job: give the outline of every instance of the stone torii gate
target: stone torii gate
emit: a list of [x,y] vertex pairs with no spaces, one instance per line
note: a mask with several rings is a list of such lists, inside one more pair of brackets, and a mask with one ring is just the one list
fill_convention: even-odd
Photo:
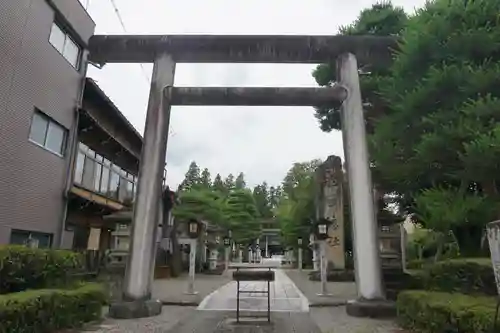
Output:
[[[163,168],[165,162],[171,105],[239,105],[314,106],[337,105],[342,102],[342,122],[344,149],[346,158],[352,211],[356,282],[359,299],[349,302],[347,311],[354,315],[365,315],[367,308],[380,307],[384,302],[385,297],[382,285],[377,232],[367,149],[365,128],[358,73],[358,61],[362,64],[387,64],[391,58],[391,49],[396,47],[396,40],[390,37],[360,36],[231,36],[197,35],[145,36],[136,35],[122,36],[117,35],[91,37],[89,44],[89,60],[96,64],[117,63],[154,63],[139,174],[139,181],[131,231],[130,253],[127,265],[123,290],[124,302],[111,305],[110,314],[116,317],[143,317],[161,313],[161,302],[151,299],[156,234],[160,203]],[[207,88],[173,87],[176,63],[328,63],[335,61],[338,68],[338,83],[328,88],[236,88],[214,87]]]

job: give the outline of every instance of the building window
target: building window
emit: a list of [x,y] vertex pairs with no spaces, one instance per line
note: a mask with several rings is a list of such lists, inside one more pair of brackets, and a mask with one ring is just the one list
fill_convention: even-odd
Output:
[[75,69],[78,69],[79,64],[80,60],[81,50],[80,48],[69,35],[55,23],[53,23],[50,34],[49,41],[61,54]]
[[36,110],[33,116],[30,130],[29,139],[33,142],[49,150],[50,151],[62,156],[65,148],[65,143],[67,134],[67,130],[44,114],[37,110]]
[[75,168],[75,182],[80,183],[82,182],[83,178],[84,167],[85,159],[85,154],[80,151],[79,150],[77,157]]
[[103,167],[102,177],[101,182],[100,192],[103,193],[107,193],[108,191],[109,182],[110,174],[110,169],[106,167]]
[[23,230],[11,230],[10,242],[11,244],[22,245],[35,248],[50,248],[52,241],[52,234],[43,233],[27,231]]
[[93,192],[100,193],[108,197],[122,202],[133,199],[135,190],[136,177],[126,171],[94,151],[84,144],[79,142],[79,148],[74,171],[74,182]]

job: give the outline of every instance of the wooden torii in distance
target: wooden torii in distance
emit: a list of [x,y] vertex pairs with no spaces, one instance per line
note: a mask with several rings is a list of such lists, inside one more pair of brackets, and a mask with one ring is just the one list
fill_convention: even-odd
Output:
[[[146,120],[137,194],[132,225],[130,249],[123,290],[124,302],[110,306],[110,315],[123,318],[151,316],[161,313],[161,302],[151,299],[151,288],[157,225],[163,170],[165,161],[171,105],[237,105],[330,106],[342,104],[342,126],[352,211],[356,280],[359,298],[348,303],[347,312],[353,315],[373,315],[373,311],[387,306],[382,285],[377,233],[363,111],[359,84],[358,65],[388,65],[392,58],[391,53],[397,46],[397,40],[392,37],[362,36],[281,36],[153,35],[96,35],[91,38],[89,44],[89,61],[96,64],[117,63],[154,63]],[[186,87],[173,87],[176,63],[330,63],[337,62],[337,84],[324,88],[242,88],[212,87],[208,88]]]

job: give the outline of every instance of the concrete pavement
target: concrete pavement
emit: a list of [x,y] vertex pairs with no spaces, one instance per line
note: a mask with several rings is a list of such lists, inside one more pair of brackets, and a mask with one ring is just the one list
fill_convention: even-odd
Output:
[[[308,300],[282,270],[275,270],[275,281],[270,283],[271,299],[271,311],[276,312],[309,312]],[[237,283],[233,281],[210,294],[199,306],[197,310],[228,311],[232,311],[236,310],[236,301]],[[267,311],[267,295],[260,293],[246,293],[240,295],[240,310],[254,312]],[[240,290],[249,291],[262,291],[267,290],[267,282],[262,282],[240,282]]]

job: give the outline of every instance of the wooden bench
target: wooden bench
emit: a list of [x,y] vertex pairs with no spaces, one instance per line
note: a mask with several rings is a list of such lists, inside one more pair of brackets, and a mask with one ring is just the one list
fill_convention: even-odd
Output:
[[[270,323],[270,282],[275,280],[275,273],[270,268],[267,270],[253,270],[249,269],[241,270],[238,266],[235,272],[233,272],[233,278],[237,283],[237,305],[236,314],[238,324],[240,321],[240,293],[261,293],[267,295],[267,319]],[[263,291],[250,291],[240,290],[240,282],[250,282],[258,281],[267,282],[267,289]]]

